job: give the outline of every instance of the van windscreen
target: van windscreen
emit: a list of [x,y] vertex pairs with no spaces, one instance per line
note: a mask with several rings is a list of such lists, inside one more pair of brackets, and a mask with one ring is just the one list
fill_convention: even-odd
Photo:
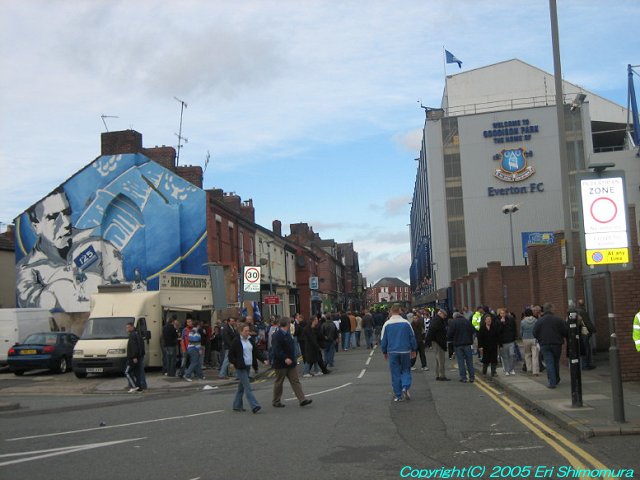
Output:
[[81,337],[81,339],[123,339],[129,337],[126,328],[126,323],[135,321],[133,317],[98,317],[88,319]]

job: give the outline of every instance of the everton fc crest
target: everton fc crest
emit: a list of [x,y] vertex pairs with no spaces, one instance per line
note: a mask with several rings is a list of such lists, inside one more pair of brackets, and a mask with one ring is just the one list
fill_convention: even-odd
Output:
[[506,182],[519,182],[526,179],[535,173],[535,169],[531,166],[527,166],[527,158],[533,156],[532,151],[527,151],[523,148],[515,149],[504,149],[499,153],[494,156],[494,160],[500,161],[500,167],[494,171],[494,176],[499,179]]

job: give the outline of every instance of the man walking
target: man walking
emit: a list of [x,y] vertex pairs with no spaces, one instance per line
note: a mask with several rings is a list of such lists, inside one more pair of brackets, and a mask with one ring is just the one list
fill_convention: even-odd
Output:
[[460,382],[466,383],[468,381],[472,384],[475,380],[475,374],[473,362],[473,356],[471,348],[474,339],[475,329],[471,322],[464,317],[460,312],[453,313],[453,319],[448,329],[448,338],[453,344],[458,365],[459,374],[460,378]]
[[274,382],[272,404],[274,407],[281,408],[286,406],[281,401],[284,379],[287,378],[293,391],[297,398],[301,407],[309,405],[313,401],[310,399],[306,399],[301,387],[296,367],[297,363],[295,353],[295,345],[293,337],[290,333],[291,321],[288,317],[284,317],[280,320],[278,329],[273,335],[272,342],[273,367],[276,372],[276,378]]
[[546,366],[548,381],[547,388],[555,388],[560,381],[559,370],[559,365],[564,339],[568,337],[568,328],[566,322],[559,317],[553,314],[554,305],[548,302],[543,305],[543,314],[536,323],[533,330],[533,335],[538,341]]
[[596,329],[585,306],[583,299],[578,299],[578,305],[577,312],[582,322],[580,334],[581,343],[580,347],[582,359],[582,369],[589,370],[594,369],[596,365],[593,365],[593,352],[591,340],[594,333],[596,333]]
[[221,366],[218,373],[219,379],[228,379],[229,359],[229,352],[234,341],[238,334],[235,329],[236,319],[231,316],[223,326],[221,334],[222,335],[224,350],[224,354]]
[[381,334],[381,346],[385,360],[389,360],[389,365],[394,396],[394,402],[400,402],[404,400],[410,400],[410,390],[412,382],[411,371],[411,359],[415,358],[417,346],[416,339],[410,323],[405,319],[401,317],[401,308],[399,304],[394,304],[391,308],[390,312],[391,316],[383,326]]
[[133,322],[128,322],[126,328],[128,333],[127,352],[127,364],[125,369],[125,373],[129,386],[129,393],[141,392],[147,387],[144,375],[144,358],[145,352],[144,341],[135,329]]
[[447,331],[448,327],[447,312],[440,308],[431,321],[430,326],[427,332],[426,344],[429,346],[434,345],[436,365],[436,381],[451,381],[445,374],[445,356],[447,349]]

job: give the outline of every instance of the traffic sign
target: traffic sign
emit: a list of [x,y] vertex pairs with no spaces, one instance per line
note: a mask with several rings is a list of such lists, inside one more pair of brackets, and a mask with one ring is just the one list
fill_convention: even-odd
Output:
[[244,285],[243,292],[260,292],[261,266],[245,266],[244,269],[243,285]]
[[596,173],[583,173],[579,175],[579,190],[581,206],[582,232],[584,236],[584,257],[586,265],[592,268],[614,265],[627,267],[630,261],[629,254],[629,242],[626,212],[624,171],[605,171]]
[[267,295],[263,297],[263,303],[266,305],[276,305],[280,304],[280,299],[278,295]]

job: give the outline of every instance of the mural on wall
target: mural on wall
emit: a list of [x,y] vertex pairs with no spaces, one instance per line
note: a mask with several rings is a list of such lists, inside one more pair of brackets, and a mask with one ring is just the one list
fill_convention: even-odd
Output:
[[206,236],[205,192],[141,154],[123,154],[98,158],[30,208],[16,219],[16,245],[17,301],[18,307],[35,307],[68,312],[85,312],[89,310],[90,296],[100,284],[131,283],[134,290],[157,290],[160,272],[207,274],[203,264],[207,261]]

